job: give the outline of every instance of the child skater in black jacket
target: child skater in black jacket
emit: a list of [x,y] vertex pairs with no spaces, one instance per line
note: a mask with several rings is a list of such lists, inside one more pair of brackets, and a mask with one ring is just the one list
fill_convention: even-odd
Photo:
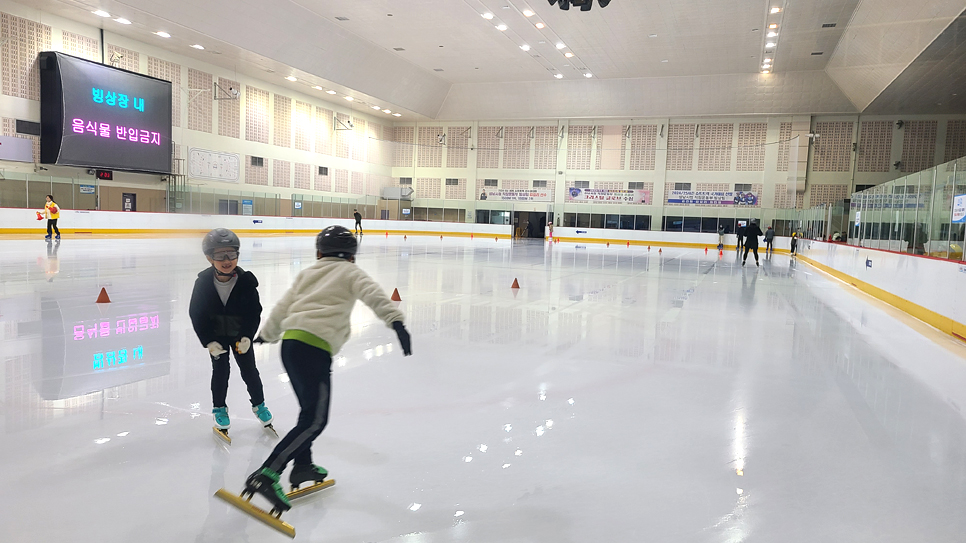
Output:
[[257,290],[258,283],[255,275],[237,266],[241,240],[231,230],[220,228],[208,233],[203,241],[203,250],[212,266],[199,273],[191,297],[189,312],[194,329],[202,345],[208,349],[213,367],[211,383],[215,428],[230,443],[227,433],[230,425],[226,402],[230,368],[229,351],[232,351],[248,390],[253,411],[264,426],[272,430],[273,416],[265,405],[262,384],[256,365],[252,342],[260,324],[261,307]]

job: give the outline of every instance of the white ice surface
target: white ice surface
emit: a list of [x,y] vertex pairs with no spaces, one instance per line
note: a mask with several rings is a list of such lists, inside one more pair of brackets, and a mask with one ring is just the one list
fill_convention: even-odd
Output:
[[[944,345],[816,271],[782,256],[742,269],[731,252],[722,259],[699,250],[554,246],[488,240],[388,239],[365,238],[358,262],[388,290],[399,287],[415,354],[403,359],[394,334],[361,305],[352,315],[353,337],[335,360],[331,422],[314,446],[315,459],[338,481],[335,487],[307,499],[283,517],[298,530],[297,541],[434,543],[611,542],[962,542],[966,528],[966,425],[958,409],[966,387],[966,368],[957,345]],[[211,436],[210,361],[191,330],[186,310],[194,277],[206,265],[195,239],[71,239],[49,249],[42,241],[0,241],[0,467],[0,542],[273,542],[287,539],[211,496],[221,486],[237,492],[276,442],[257,425],[236,367],[229,391],[233,444],[226,448]],[[162,337],[142,330],[119,339],[143,346],[145,366],[93,371],[90,350],[113,340],[73,340],[73,323],[135,311],[163,316]],[[258,275],[265,316],[299,271],[314,260],[312,238],[245,239],[240,264]],[[281,367],[277,345],[256,349],[267,400],[281,433],[292,427],[298,406]],[[92,304],[101,286],[106,286],[114,307],[99,310]],[[516,294],[509,288],[515,277],[523,287]]]

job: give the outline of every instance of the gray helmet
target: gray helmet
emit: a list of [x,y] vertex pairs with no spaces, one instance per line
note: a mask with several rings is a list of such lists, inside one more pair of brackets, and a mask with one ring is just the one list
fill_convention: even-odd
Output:
[[346,227],[335,225],[323,229],[318,235],[316,239],[316,247],[318,251],[323,257],[328,256],[334,256],[346,259],[355,255],[357,251],[358,243],[354,235]]
[[237,235],[231,230],[223,228],[218,228],[209,232],[203,240],[202,248],[205,255],[211,255],[216,249],[223,248],[234,248],[236,251],[240,249],[240,241]]

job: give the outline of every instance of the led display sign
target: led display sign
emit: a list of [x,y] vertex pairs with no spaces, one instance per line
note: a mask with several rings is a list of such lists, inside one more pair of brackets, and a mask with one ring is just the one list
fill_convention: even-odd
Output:
[[154,173],[170,173],[172,150],[171,136],[172,124],[171,100],[172,86],[170,82],[55,52],[40,53],[41,91],[41,163]]

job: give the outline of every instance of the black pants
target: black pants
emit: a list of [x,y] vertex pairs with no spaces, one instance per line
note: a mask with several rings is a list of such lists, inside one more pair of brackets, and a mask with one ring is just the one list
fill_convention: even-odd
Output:
[[61,234],[57,226],[58,219],[47,219],[47,236],[52,236],[52,230],[55,231],[57,236],[60,236]]
[[262,466],[281,474],[290,460],[294,460],[296,466],[303,466],[312,464],[311,444],[321,433],[328,421],[330,398],[331,355],[328,352],[295,340],[283,340],[281,348],[281,358],[300,405],[300,412],[296,426],[284,436]]
[[742,236],[737,236],[737,249],[740,253],[740,251],[744,245]]
[[759,259],[758,250],[758,245],[752,246],[745,245],[745,251],[743,259],[743,261],[746,261],[748,256],[749,251],[753,251],[755,257],[756,263]]
[[771,240],[767,240],[766,243],[766,251],[769,253],[773,252],[773,241]]
[[255,364],[255,357],[253,347],[246,354],[239,354],[235,349],[234,342],[225,338],[217,340],[228,352],[217,357],[211,357],[212,363],[212,371],[211,386],[213,407],[225,407],[230,373],[230,353],[234,354],[235,361],[239,368],[242,378],[246,384],[252,406],[256,406],[264,402],[263,388],[259,373]]
[[362,227],[361,222],[360,220],[356,220],[356,227],[355,225],[356,230],[361,233],[362,231]]

